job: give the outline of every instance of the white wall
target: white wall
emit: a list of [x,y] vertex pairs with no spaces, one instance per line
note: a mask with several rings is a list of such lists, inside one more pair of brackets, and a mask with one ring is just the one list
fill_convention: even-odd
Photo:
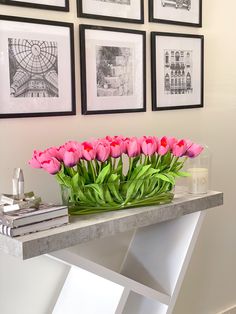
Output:
[[[236,6],[235,0],[211,0],[203,1],[203,28],[199,29],[177,26],[148,23],[147,0],[145,0],[145,25],[124,24],[124,23],[79,19],[76,16],[75,0],[71,0],[71,13],[62,13],[0,5],[0,14],[74,22],[75,29],[77,106],[77,115],[69,117],[55,117],[0,120],[0,145],[1,149],[0,166],[0,191],[11,192],[11,178],[14,167],[23,167],[27,190],[33,190],[47,200],[55,201],[59,199],[59,191],[54,178],[41,171],[31,169],[26,165],[34,148],[42,149],[52,145],[58,145],[69,139],[83,140],[91,136],[103,136],[107,134],[142,135],[146,134],[167,135],[174,135],[178,137],[188,137],[198,142],[206,143],[211,149],[213,153],[212,189],[225,191],[225,206],[209,211],[206,219],[195,251],[174,313],[179,314],[213,314],[236,303],[236,249],[236,214],[234,210],[235,180],[236,171],[234,166],[236,151],[235,139],[236,129],[236,45],[234,37],[236,22],[235,14]],[[79,23],[84,23],[147,30],[147,113],[87,116],[80,116],[80,83],[78,27]],[[201,34],[205,34],[205,108],[199,109],[156,112],[151,112],[150,59],[150,47],[149,34],[151,30]],[[67,270],[43,256],[23,263],[11,257],[0,255],[0,311],[4,314],[44,314],[49,314],[51,303],[56,292],[48,290],[49,284],[60,283]]]

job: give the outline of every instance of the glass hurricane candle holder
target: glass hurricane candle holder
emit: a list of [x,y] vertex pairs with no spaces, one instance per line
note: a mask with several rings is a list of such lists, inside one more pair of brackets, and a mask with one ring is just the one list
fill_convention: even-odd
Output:
[[194,194],[202,194],[207,193],[209,189],[210,173],[211,155],[209,149],[206,145],[202,145],[204,148],[203,152],[197,157],[192,159],[191,158],[187,161],[186,165],[186,169],[190,176],[188,177],[187,182],[187,189],[189,193]]

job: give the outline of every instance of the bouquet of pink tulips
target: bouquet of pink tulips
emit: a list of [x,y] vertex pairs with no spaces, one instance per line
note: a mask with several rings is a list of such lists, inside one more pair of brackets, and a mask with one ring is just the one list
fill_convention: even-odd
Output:
[[[70,141],[59,147],[51,147],[43,151],[39,151],[35,150],[29,164],[34,168],[40,168],[55,176],[62,189],[67,191],[69,208],[71,214],[84,214],[101,212],[125,208],[156,204],[161,204],[171,202],[173,195],[172,191],[176,178],[189,175],[181,170],[187,158],[193,158],[199,155],[203,149],[203,147],[188,140],[183,139],[179,140],[173,137],[166,137],[158,138],[154,136],[144,136],[140,138],[132,137],[115,136],[113,137],[107,136],[104,138],[82,142]],[[124,166],[127,159],[127,167]]]

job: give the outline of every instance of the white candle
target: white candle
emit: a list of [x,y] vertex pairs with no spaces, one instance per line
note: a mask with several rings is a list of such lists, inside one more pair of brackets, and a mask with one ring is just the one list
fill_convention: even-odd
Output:
[[188,192],[194,194],[198,194],[207,193],[208,189],[208,169],[206,168],[190,168],[187,170],[190,174],[190,177],[188,177]]

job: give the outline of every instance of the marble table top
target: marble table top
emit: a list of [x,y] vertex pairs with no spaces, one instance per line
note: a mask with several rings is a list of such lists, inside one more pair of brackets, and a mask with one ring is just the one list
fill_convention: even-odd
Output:
[[89,241],[114,235],[118,233],[125,232],[137,228],[159,223],[179,217],[183,215],[216,207],[223,204],[223,192],[210,191],[206,194],[198,195],[188,194],[184,192],[176,193],[172,203],[164,205],[141,207],[90,215],[73,217],[70,217],[70,224],[60,227],[23,236],[12,238],[0,234],[0,250],[7,254],[13,255],[22,259],[27,259],[66,248]]

